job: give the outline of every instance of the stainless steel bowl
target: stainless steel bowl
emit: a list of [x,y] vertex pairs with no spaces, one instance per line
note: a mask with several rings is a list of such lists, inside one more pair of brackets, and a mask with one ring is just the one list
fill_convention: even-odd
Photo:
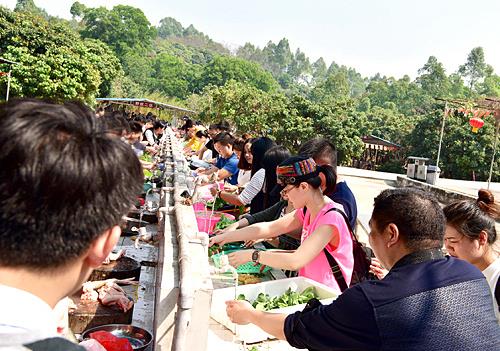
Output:
[[84,340],[90,338],[90,333],[98,331],[105,331],[110,333],[117,337],[122,338],[128,339],[134,350],[141,351],[146,349],[151,343],[153,338],[151,333],[146,330],[142,328],[130,325],[124,324],[109,324],[100,326],[87,330],[82,333],[82,339]]

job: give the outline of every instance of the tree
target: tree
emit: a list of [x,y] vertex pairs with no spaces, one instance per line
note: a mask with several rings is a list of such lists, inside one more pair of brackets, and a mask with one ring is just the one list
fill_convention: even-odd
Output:
[[277,88],[277,83],[269,73],[262,69],[259,65],[237,58],[225,56],[215,56],[212,61],[203,67],[200,80],[201,84],[201,88],[208,85],[215,85],[220,86],[225,85],[228,81],[233,80],[240,82],[245,82],[252,86],[264,91],[270,91]]
[[469,90],[472,94],[474,88],[476,84],[482,82],[488,71],[492,71],[491,66],[487,65],[485,61],[483,47],[477,47],[472,49],[468,56],[465,64],[460,66],[457,72],[464,78],[468,85]]
[[105,42],[113,49],[120,59],[127,53],[131,51],[141,52],[142,53],[148,50],[156,33],[155,29],[150,23],[144,14],[140,9],[130,6],[118,5],[109,10],[104,7],[83,9],[83,14],[82,21],[85,25],[81,32],[82,37],[98,39]]
[[112,80],[120,71],[117,59],[113,54],[103,43],[95,41],[84,41],[65,23],[60,21],[52,23],[28,12],[12,12],[4,8],[0,8],[0,50],[4,58],[21,63],[12,71],[11,96],[25,96],[47,98],[58,100],[77,99],[93,103],[96,95],[109,93]]
[[444,68],[442,63],[438,61],[435,56],[430,56],[426,63],[423,67],[418,70],[419,76],[417,77],[416,82],[420,87],[425,95],[432,99],[437,97],[444,98],[448,96],[451,87],[450,82]]
[[323,58],[321,56],[319,59],[312,64],[312,73],[314,81],[314,84],[317,84],[321,82],[326,78],[327,70],[326,64]]
[[184,31],[182,24],[173,18],[171,17],[166,17],[161,20],[157,31],[160,38],[167,38],[171,36],[182,36]]
[[182,60],[174,56],[164,53],[162,53],[156,57],[154,65],[155,88],[168,96],[182,98],[186,98],[191,91],[191,82],[193,82],[195,73],[193,66],[186,63]]
[[26,12],[31,13],[31,14],[40,16],[48,20],[50,16],[48,14],[45,10],[40,8],[36,6],[33,0],[17,0],[16,7],[15,5],[14,11],[17,12]]

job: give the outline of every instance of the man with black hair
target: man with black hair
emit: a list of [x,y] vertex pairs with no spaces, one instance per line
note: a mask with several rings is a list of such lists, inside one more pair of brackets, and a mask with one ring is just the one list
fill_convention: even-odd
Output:
[[[326,139],[322,138],[316,138],[309,140],[302,144],[299,150],[299,155],[312,157],[318,165],[331,165],[337,174],[337,151],[335,145]],[[357,209],[357,204],[353,193],[345,181],[339,181],[337,177],[337,183],[333,192],[325,195],[329,196],[332,200],[342,205],[351,225],[351,228],[356,229]]]
[[130,147],[119,139],[109,136],[102,130],[94,113],[83,105],[75,103],[56,104],[29,99],[13,100],[0,106],[0,209],[0,348],[42,350],[81,350],[82,348],[57,337],[53,309],[57,302],[81,288],[93,269],[101,264],[116,244],[121,234],[119,224],[142,189],[143,176],[140,164]]
[[164,130],[164,126],[162,122],[160,121],[155,121],[152,128],[146,130],[144,134],[146,140],[150,146],[158,145],[163,135]]
[[445,217],[437,200],[428,193],[410,188],[384,190],[376,199],[370,223],[369,241],[376,255],[389,272],[382,280],[367,280],[347,289],[330,305],[310,304],[306,310],[289,315],[271,313],[255,310],[247,301],[227,301],[227,312],[232,321],[238,324],[254,323],[268,333],[282,339],[286,339],[293,347],[314,350],[443,350],[495,351],[500,349],[500,328],[497,323],[487,281],[478,269],[465,261],[450,257],[445,257],[441,251],[445,227]]
[[238,159],[236,155],[233,151],[234,138],[229,132],[221,132],[213,139],[215,147],[219,154],[215,165],[211,166],[209,169],[199,168],[197,172],[208,176],[217,172],[217,182],[226,179],[231,185],[236,185],[239,171],[238,167]]

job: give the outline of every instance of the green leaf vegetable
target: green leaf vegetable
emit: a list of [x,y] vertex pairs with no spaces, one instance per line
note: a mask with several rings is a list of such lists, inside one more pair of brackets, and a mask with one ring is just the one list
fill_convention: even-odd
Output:
[[218,196],[214,201],[207,202],[207,207],[209,210],[213,210],[216,211],[228,204]]
[[221,215],[221,217],[220,219],[215,226],[215,230],[221,230],[226,228],[237,221],[229,219],[227,216]]
[[[300,293],[294,291],[290,288],[287,289],[286,292],[279,296],[275,297],[271,297],[267,294],[259,293],[256,299],[251,303],[254,308],[261,311],[266,311],[278,308],[282,308],[296,305],[306,303],[313,298],[317,298],[318,296],[314,287],[308,287]],[[236,300],[244,300],[249,301],[244,294],[239,294]]]

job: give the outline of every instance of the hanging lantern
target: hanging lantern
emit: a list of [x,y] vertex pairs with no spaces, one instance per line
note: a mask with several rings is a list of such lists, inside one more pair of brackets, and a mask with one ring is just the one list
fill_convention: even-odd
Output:
[[484,122],[481,118],[475,117],[473,117],[469,119],[469,123],[472,127],[472,132],[477,133],[479,129],[479,128],[483,127],[484,123]]

